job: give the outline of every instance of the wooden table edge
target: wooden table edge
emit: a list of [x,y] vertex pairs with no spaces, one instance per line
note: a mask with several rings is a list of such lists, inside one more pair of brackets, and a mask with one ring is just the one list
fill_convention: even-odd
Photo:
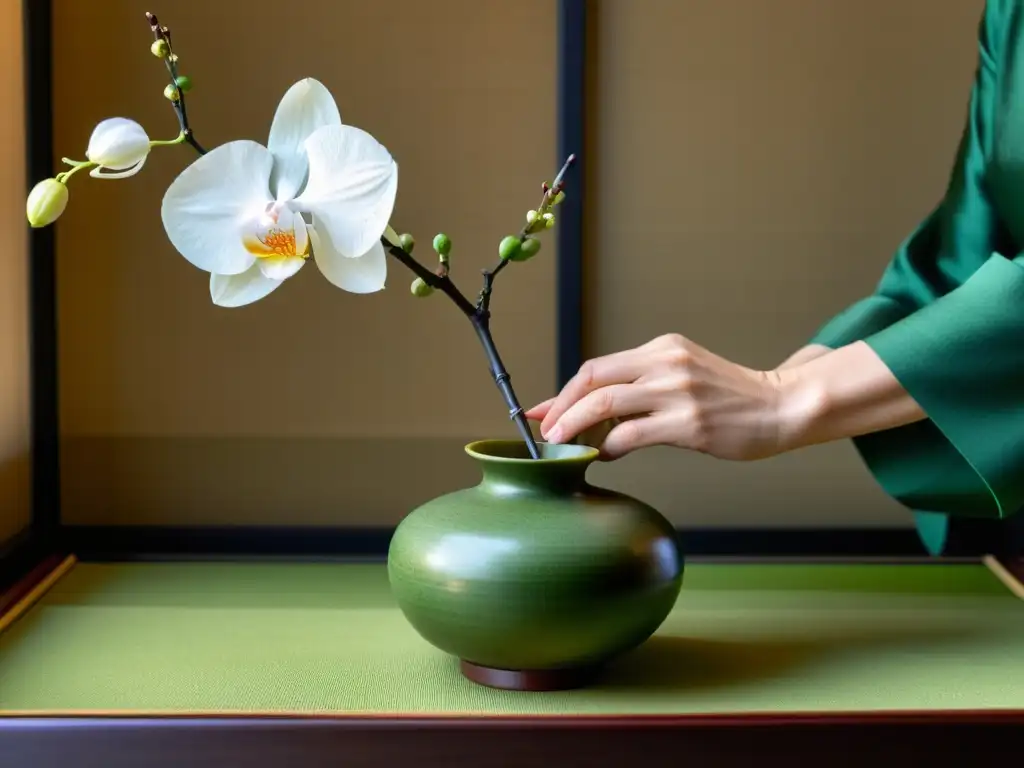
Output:
[[45,596],[47,592],[74,568],[78,561],[74,555],[53,555],[46,558],[5,592],[0,593],[0,633],[2,633],[28,612]]
[[994,576],[1015,596],[1024,600],[1024,557],[1000,557],[986,554],[981,560]]
[[1024,725],[1024,709],[937,710],[877,710],[829,712],[819,711],[665,714],[609,715],[576,714],[540,715],[463,712],[432,713],[310,712],[231,712],[111,711],[47,711],[0,711],[0,731],[33,727],[79,728],[85,725],[108,726],[199,728],[207,727],[264,728],[286,727],[381,728],[428,728],[463,730],[521,728],[590,729],[595,728],[737,728],[795,726],[931,725],[1009,724]]

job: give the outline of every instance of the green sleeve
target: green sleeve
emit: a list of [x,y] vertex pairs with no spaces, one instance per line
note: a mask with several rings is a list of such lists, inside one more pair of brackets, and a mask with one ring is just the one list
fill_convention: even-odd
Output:
[[890,496],[916,512],[921,535],[934,550],[923,525],[942,524],[945,516],[1003,518],[1024,506],[1024,261],[1000,253],[1007,239],[993,202],[988,163],[994,139],[993,119],[999,103],[1000,52],[1005,46],[1009,25],[1001,2],[990,0],[979,30],[979,62],[965,126],[946,193],[940,204],[898,249],[874,293],[851,307],[820,329],[813,342],[835,348],[861,339],[870,346],[927,414],[924,421],[854,439],[855,444],[871,473]]

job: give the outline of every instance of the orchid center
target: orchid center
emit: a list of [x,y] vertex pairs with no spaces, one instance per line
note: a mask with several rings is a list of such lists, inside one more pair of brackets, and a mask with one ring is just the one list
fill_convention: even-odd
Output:
[[308,258],[310,249],[308,235],[303,218],[281,203],[268,203],[266,209],[247,222],[243,229],[243,244],[248,251],[259,258],[291,257]]
[[282,203],[267,203],[266,208],[245,222],[242,231],[242,242],[247,251],[257,257],[259,269],[265,276],[276,279],[283,279],[294,275],[310,255],[310,240],[306,225],[301,216]]

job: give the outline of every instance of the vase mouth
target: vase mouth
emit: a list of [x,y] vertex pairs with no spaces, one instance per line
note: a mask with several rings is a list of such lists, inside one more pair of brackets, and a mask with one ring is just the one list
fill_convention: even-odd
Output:
[[587,445],[565,444],[553,444],[540,441],[536,443],[540,456],[539,460],[531,458],[525,441],[506,439],[492,439],[475,441],[465,446],[466,453],[475,459],[490,463],[517,464],[589,464],[599,457],[599,449]]

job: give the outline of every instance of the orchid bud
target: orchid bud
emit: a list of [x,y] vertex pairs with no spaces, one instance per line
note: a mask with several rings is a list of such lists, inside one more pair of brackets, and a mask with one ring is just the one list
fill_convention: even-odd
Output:
[[175,83],[182,92],[189,92],[192,87],[192,82],[190,77],[186,75],[180,75],[175,79]]
[[521,262],[527,261],[537,254],[541,249],[541,241],[531,237],[527,237],[522,243],[517,253],[512,257],[514,261]]
[[521,246],[521,242],[519,238],[515,236],[509,235],[502,239],[498,249],[501,260],[516,260],[516,258]]
[[436,253],[443,257],[449,256],[452,246],[451,240],[445,233],[440,233],[434,237],[432,245]]
[[409,233],[403,233],[399,239],[401,247],[407,254],[412,254],[415,244],[415,238]]
[[539,215],[537,210],[529,210],[526,215],[526,220],[528,224],[534,224],[537,220]]
[[159,58],[166,58],[170,50],[166,40],[162,39],[158,39],[151,44],[151,51],[153,55]]
[[173,102],[177,102],[180,97],[179,92],[176,86],[169,83],[165,88],[163,94],[164,92],[164,97]]
[[413,296],[420,297],[426,297],[430,295],[434,292],[434,288],[429,285],[421,278],[417,277],[412,283],[410,289]]
[[[144,129],[137,122],[124,118],[110,118],[99,123],[93,131],[86,153],[88,160],[99,167],[90,173],[94,178],[119,178],[132,175],[141,168],[150,151],[150,140]],[[102,169],[126,172],[122,174],[102,174],[97,172]]]
[[51,178],[39,182],[32,189],[27,199],[26,209],[27,217],[31,227],[36,228],[47,226],[55,221],[65,210],[69,197],[68,187],[55,179]]

